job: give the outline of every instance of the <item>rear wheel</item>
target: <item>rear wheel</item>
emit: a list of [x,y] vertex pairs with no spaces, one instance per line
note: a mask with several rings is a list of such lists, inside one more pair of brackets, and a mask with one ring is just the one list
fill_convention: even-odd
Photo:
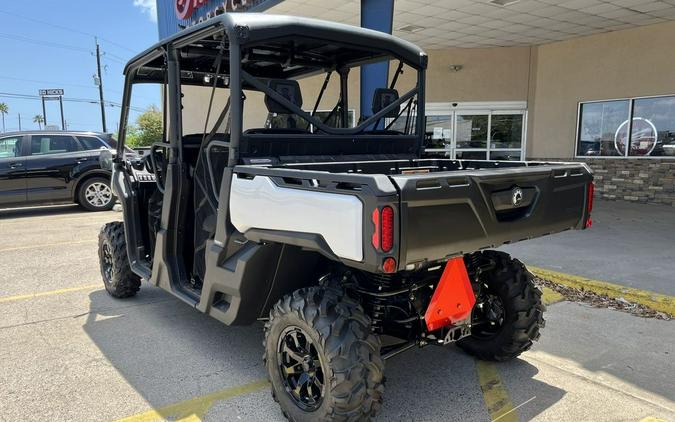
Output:
[[474,310],[472,314],[472,335],[457,342],[458,346],[468,353],[484,360],[505,361],[516,357],[531,347],[534,341],[540,338],[540,329],[544,327],[543,315],[545,308],[541,301],[541,292],[534,284],[533,277],[521,262],[511,258],[508,254],[495,251],[484,251],[482,256],[493,261],[497,265],[494,269],[480,275],[481,289],[478,293]]
[[126,298],[134,296],[140,290],[141,278],[131,271],[127,254],[124,230],[124,224],[121,222],[113,222],[105,224],[99,234],[99,247],[98,249],[101,273],[107,292],[112,296],[118,298]]
[[382,403],[384,363],[380,356],[380,341],[370,330],[370,321],[359,304],[346,296],[342,290],[335,288],[312,287],[296,291],[280,300],[270,312],[270,319],[265,328],[265,352],[264,359],[274,398],[280,405],[285,416],[292,422],[333,420],[338,421],[355,421],[368,420],[378,412]]
[[116,199],[112,191],[110,184],[110,180],[102,177],[92,177],[92,178],[85,180],[79,188],[78,195],[78,201],[81,206],[90,211],[103,211],[110,210],[113,208]]

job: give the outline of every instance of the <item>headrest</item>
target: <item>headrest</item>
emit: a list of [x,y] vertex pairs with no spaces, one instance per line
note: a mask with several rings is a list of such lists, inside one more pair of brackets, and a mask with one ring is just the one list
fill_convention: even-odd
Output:
[[[399,99],[399,95],[397,90],[393,89],[385,88],[377,88],[374,93],[372,109],[373,114],[376,114],[380,111]],[[400,109],[400,104],[399,107],[396,107],[384,116],[390,118],[398,116]]]
[[[300,108],[302,107],[302,97],[300,87],[298,82],[294,80],[269,80],[268,87],[291,102],[295,105]],[[265,96],[265,103],[267,108],[270,113],[279,113],[283,114],[292,113],[286,107],[276,101],[267,94]]]

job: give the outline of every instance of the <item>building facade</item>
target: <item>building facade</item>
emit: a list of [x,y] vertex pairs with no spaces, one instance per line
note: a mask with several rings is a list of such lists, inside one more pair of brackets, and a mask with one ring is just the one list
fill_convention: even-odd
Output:
[[[215,14],[257,12],[306,16],[364,26],[393,33],[423,47],[429,53],[429,67],[427,75],[427,130],[430,140],[426,150],[458,158],[528,160],[550,159],[585,161],[595,170],[597,194],[606,199],[675,205],[675,56],[672,52],[675,35],[675,0],[496,0],[488,1],[446,0],[427,4],[411,0],[368,0],[339,2],[324,0],[157,0],[160,37],[165,37]],[[386,84],[388,73],[385,64],[364,72],[352,82],[363,95],[349,100],[354,116],[361,116],[375,87]],[[321,80],[302,81],[303,89],[317,90]],[[191,101],[200,102],[198,94]]]

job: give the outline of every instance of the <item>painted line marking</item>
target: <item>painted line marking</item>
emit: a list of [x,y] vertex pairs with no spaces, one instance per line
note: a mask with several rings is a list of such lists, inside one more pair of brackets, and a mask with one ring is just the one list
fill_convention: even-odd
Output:
[[545,286],[541,287],[542,293],[542,301],[545,305],[549,305],[557,303],[565,300],[565,297],[561,294],[550,288]]
[[74,241],[53,243],[41,244],[37,244],[10,248],[0,249],[0,253],[31,249],[35,249],[48,247],[59,246],[73,245],[82,244],[97,243],[97,240],[84,240],[80,241]]
[[518,422],[518,415],[509,397],[508,392],[499,375],[495,364],[490,362],[476,360],[476,369],[481,390],[483,394],[483,398],[489,414],[492,421],[509,422]]
[[256,392],[261,390],[269,386],[268,380],[258,380],[251,383],[225,389],[206,395],[187,400],[135,415],[118,420],[115,422],[152,422],[168,420],[188,422],[201,421],[215,403],[221,401]]
[[675,316],[675,296],[671,296],[643,290],[623,286],[607,282],[559,272],[532,266],[527,266],[528,270],[538,277],[559,284],[574,288],[586,290],[613,298],[623,298],[627,300],[641,304],[651,309],[669,314]]
[[639,422],[669,422],[664,419],[657,418],[653,417],[647,417],[643,419]]
[[38,297],[49,296],[67,293],[93,289],[101,287],[101,284],[94,284],[96,285],[91,285],[69,288],[60,289],[56,290],[20,295],[12,296],[0,297],[0,303],[4,303],[24,300],[28,300],[33,299]]

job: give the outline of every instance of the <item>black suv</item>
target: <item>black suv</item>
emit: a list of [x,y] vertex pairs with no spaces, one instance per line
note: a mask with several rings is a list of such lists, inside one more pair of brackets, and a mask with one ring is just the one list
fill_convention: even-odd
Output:
[[95,211],[110,210],[114,205],[116,199],[110,187],[110,172],[101,168],[99,164],[99,155],[102,150],[116,149],[117,144],[110,134],[88,132],[54,131],[10,132],[0,134],[0,208],[21,206],[76,202],[88,210]]

